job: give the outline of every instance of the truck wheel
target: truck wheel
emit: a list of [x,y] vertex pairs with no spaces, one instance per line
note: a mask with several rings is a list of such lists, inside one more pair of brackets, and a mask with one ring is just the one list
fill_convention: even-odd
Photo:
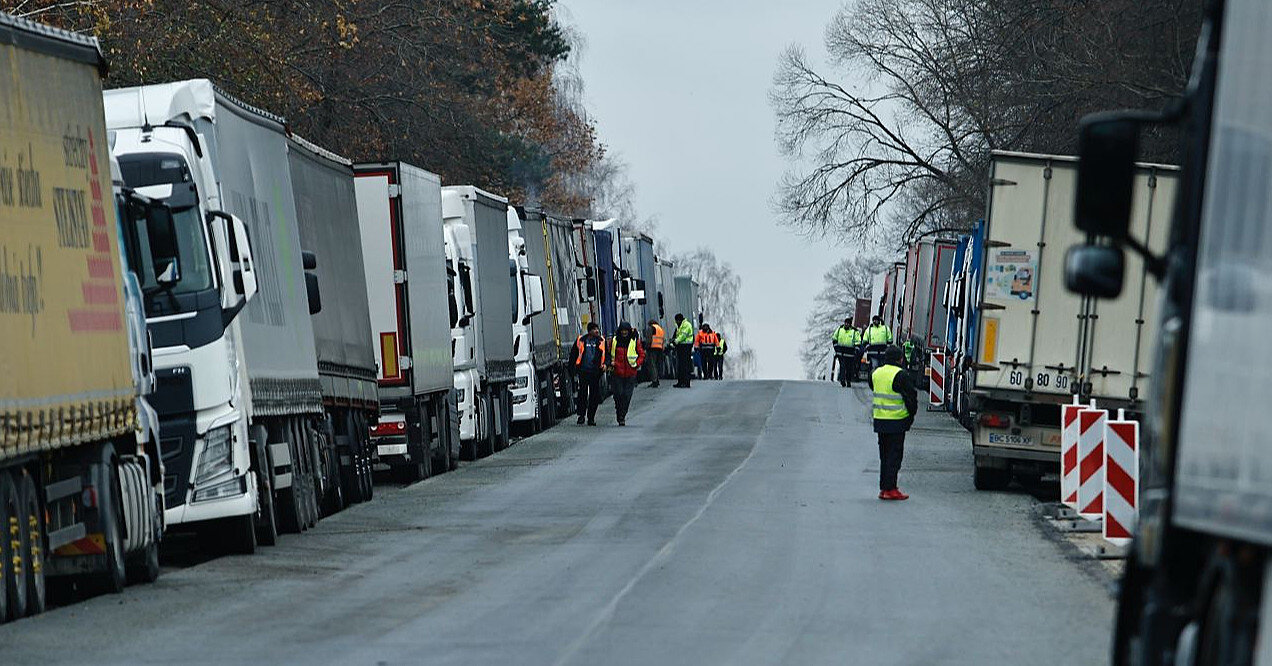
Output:
[[301,497],[301,485],[303,481],[303,476],[297,448],[292,430],[286,426],[281,429],[283,434],[287,439],[287,450],[291,459],[291,481],[289,486],[278,491],[275,497],[275,512],[278,524],[284,532],[293,533],[300,533],[305,527],[303,501]]
[[984,466],[977,464],[974,470],[974,485],[977,490],[986,491],[999,491],[1004,489],[1009,485],[1011,478],[1010,470],[993,468]]
[[47,600],[47,592],[44,568],[44,522],[43,513],[40,508],[35,482],[30,474],[22,474],[18,496],[21,511],[19,521],[22,532],[21,539],[27,574],[27,587],[26,610],[27,615],[35,615],[45,611]]
[[277,544],[278,528],[274,502],[274,492],[272,480],[273,465],[268,452],[268,435],[264,426],[256,425],[251,430],[253,459],[252,463],[256,471],[258,490],[258,513],[256,520],[257,542],[263,545],[272,546]]
[[118,499],[120,488],[117,470],[107,455],[101,464],[103,470],[102,487],[98,488],[98,507],[100,527],[105,538],[104,551],[105,567],[103,571],[88,575],[88,587],[100,594],[115,594],[123,591],[127,581],[123,543],[122,516]]
[[[156,527],[156,533],[153,537],[151,543],[141,552],[128,559],[126,563],[127,579],[130,584],[139,583],[153,583],[160,575],[159,548],[161,533],[158,521]],[[161,498],[155,493],[152,497],[153,509],[157,513]]]
[[15,572],[16,560],[14,548],[15,542],[20,542],[18,529],[19,501],[10,475],[4,471],[0,471],[0,623],[20,617],[15,608],[18,601],[18,580]]

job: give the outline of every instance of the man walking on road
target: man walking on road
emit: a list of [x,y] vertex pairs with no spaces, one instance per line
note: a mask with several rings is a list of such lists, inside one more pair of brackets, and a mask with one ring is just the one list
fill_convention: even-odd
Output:
[[883,364],[871,374],[871,382],[873,393],[873,427],[878,436],[880,463],[879,500],[906,500],[909,496],[899,491],[897,479],[903,458],[905,434],[910,428],[917,410],[917,393],[914,377],[901,367],[903,356],[902,350],[893,345],[888,345],[883,355]]
[[606,354],[605,341],[596,322],[587,324],[587,334],[576,339],[576,345],[572,348],[570,362],[575,371],[578,382],[577,413],[577,424],[582,425],[586,420],[588,425],[595,426],[595,415],[601,400],[601,389],[600,384],[602,373],[606,366]]
[[714,379],[719,380],[723,380],[723,367],[724,357],[728,347],[727,342],[722,334],[715,332],[717,339],[717,345],[714,360]]
[[677,382],[674,386],[678,388],[690,388],[693,371],[693,364],[692,357],[694,342],[694,332],[692,323],[679,313],[674,318],[677,326],[673,342],[675,344],[677,360]]
[[665,332],[657,320],[651,319],[648,323],[646,331],[646,337],[649,341],[648,355],[649,361],[647,366],[651,370],[652,381],[649,387],[654,388],[659,387],[661,373],[664,366],[664,350],[666,338]]
[[611,342],[609,353],[612,360],[613,380],[612,388],[614,401],[616,420],[619,426],[625,426],[625,420],[637,382],[637,374],[645,359],[645,349],[636,337],[632,328],[627,322],[622,322],[617,329],[617,334]]

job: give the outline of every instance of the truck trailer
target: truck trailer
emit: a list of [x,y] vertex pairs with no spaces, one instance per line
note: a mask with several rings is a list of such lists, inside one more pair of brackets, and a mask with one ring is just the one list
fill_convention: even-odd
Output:
[[944,348],[946,344],[947,309],[943,298],[944,288],[952,269],[956,243],[950,240],[925,238],[917,241],[908,249],[906,267],[906,286],[902,311],[902,322],[895,336],[898,343],[911,342],[916,349],[916,357],[920,359],[930,350]]
[[[1153,281],[1134,276],[1119,299],[1093,299],[1070,294],[1063,288],[1064,256],[1061,250],[1083,239],[1071,225],[1078,164],[1072,157],[997,152],[992,155],[989,201],[985,227],[984,262],[980,277],[975,356],[968,385],[969,410],[976,414],[971,431],[977,489],[1002,489],[1014,473],[1032,478],[1059,470],[1060,434],[1060,404],[1094,398],[1100,407],[1140,412],[1148,380],[1149,351],[1154,341],[1154,331],[1145,325],[1156,312],[1157,289]],[[1168,225],[1177,179],[1177,167],[1144,164],[1135,167],[1134,228],[1155,252],[1166,246]]]
[[372,342],[363,254],[348,250],[360,244],[359,215],[351,161],[292,134],[288,144],[288,156],[302,247],[315,255],[316,276],[324,307],[312,316],[315,349],[325,415],[319,426],[324,438],[335,445],[320,449],[329,455],[321,459],[322,477],[340,480],[326,496],[328,513],[338,510],[344,502],[360,502],[372,497],[372,452],[368,427],[378,419],[380,403],[377,391],[377,367]]
[[516,366],[512,334],[515,311],[516,267],[508,258],[507,200],[472,186],[448,186],[442,188],[442,214],[446,230],[447,254],[454,271],[471,289],[465,291],[472,299],[465,305],[467,325],[460,328],[460,339],[455,341],[456,357],[454,381],[460,415],[460,439],[466,456],[472,458],[502,450],[510,443],[511,407],[511,386],[515,380]]
[[452,394],[454,371],[452,356],[453,329],[462,329],[472,310],[463,305],[466,284],[456,284],[448,263],[443,230],[440,177],[417,167],[397,161],[353,165],[353,171],[361,265],[365,278],[364,300],[370,315],[364,332],[377,377],[379,418],[372,426],[367,413],[358,425],[363,433],[368,433],[376,464],[387,466],[401,482],[413,482],[454,468],[458,459],[457,413]]
[[163,478],[156,418],[146,398],[153,390],[152,358],[144,324],[143,286],[172,277],[174,223],[169,209],[123,190],[113,177],[101,95],[106,64],[96,41],[0,13],[0,168],[8,187],[0,188],[0,270],[7,286],[0,301],[0,327],[6,351],[0,405],[0,523],[7,529],[0,543],[0,623],[44,611],[48,578],[76,576],[90,588],[119,592],[129,578],[152,582],[159,574],[158,543],[162,533]]
[[[311,318],[320,305],[317,283],[305,268],[313,258],[302,251],[288,161],[288,139],[283,119],[229,97],[204,79],[106,91],[106,120],[126,183],[145,195],[166,201],[174,210],[182,243],[181,286],[147,302],[148,324],[154,341],[165,467],[166,524],[188,526],[207,538],[207,545],[251,553],[258,540],[272,544],[279,529],[301,531],[318,522],[321,501],[340,484],[320,462],[334,456],[333,444],[322,431],[323,406]],[[225,261],[211,259],[213,248],[227,255]]]
[[[1272,120],[1263,101],[1272,89],[1267,73],[1272,6],[1259,0],[1217,0],[1208,2],[1186,101],[1173,113],[1113,112],[1088,117],[1081,125],[1076,224],[1089,245],[1070,250],[1068,284],[1085,297],[1136,299],[1142,281],[1162,282],[1162,303],[1144,318],[1161,333],[1146,372],[1153,380],[1146,397],[1139,453],[1138,523],[1119,590],[1112,664],[1272,664],[1272,600],[1267,583],[1272,572],[1272,455],[1264,413],[1272,363],[1259,338],[1272,322],[1272,300],[1269,296],[1269,212],[1272,198]],[[1156,216],[1152,230],[1142,224],[1143,169],[1133,165],[1141,126],[1163,122],[1183,129],[1184,160],[1174,218]],[[1157,234],[1168,231],[1169,243],[1153,242]]]

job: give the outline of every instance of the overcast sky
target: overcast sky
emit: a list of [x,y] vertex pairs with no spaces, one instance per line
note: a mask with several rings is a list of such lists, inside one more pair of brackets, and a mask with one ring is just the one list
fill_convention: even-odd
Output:
[[779,53],[790,43],[798,43],[820,59],[824,28],[840,5],[835,1],[782,0],[559,0],[564,19],[587,37],[581,63],[588,105],[597,122],[601,140],[630,164],[640,213],[659,217],[658,235],[677,253],[705,244],[714,248],[719,259],[731,264],[743,281],[740,307],[761,378],[803,378],[797,354],[803,335],[803,322],[828,267],[848,252],[827,242],[808,243],[778,225],[769,203],[786,165],[773,140],[774,118],[767,96]]

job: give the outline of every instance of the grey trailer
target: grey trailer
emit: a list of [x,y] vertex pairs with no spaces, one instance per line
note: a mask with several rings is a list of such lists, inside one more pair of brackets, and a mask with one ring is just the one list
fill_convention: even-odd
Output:
[[325,419],[320,427],[335,444],[336,459],[324,461],[334,467],[327,474],[340,478],[343,500],[354,502],[368,500],[371,493],[371,449],[368,429],[379,413],[379,403],[362,254],[348,249],[358,246],[360,237],[352,162],[294,135],[290,136],[288,155],[302,248],[314,256],[316,277],[324,308],[311,317]]
[[454,372],[451,351],[451,328],[457,317],[450,298],[447,259],[444,244],[440,177],[404,162],[362,163],[354,167],[361,251],[367,287],[363,295],[370,314],[367,329],[376,363],[381,416],[371,435],[377,462],[391,467],[402,481],[412,481],[454,468],[458,455],[458,422],[451,390]]

